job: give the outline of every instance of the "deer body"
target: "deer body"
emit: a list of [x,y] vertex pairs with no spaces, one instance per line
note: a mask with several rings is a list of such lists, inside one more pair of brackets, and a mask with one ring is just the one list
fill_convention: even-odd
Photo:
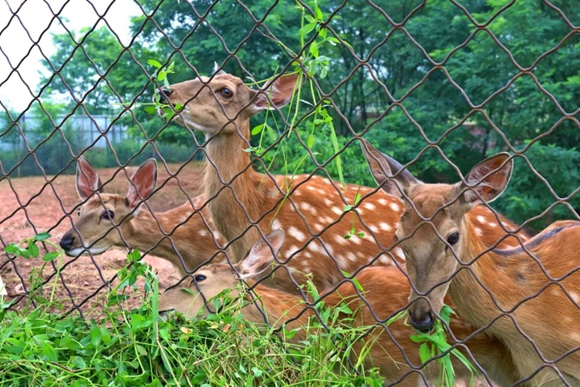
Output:
[[[378,367],[387,384],[396,383],[401,386],[412,386],[423,385],[423,375],[429,381],[435,382],[439,375],[438,363],[430,361],[423,367],[418,355],[420,346],[409,339],[414,330],[399,319],[385,328],[377,323],[377,319],[384,321],[394,316],[407,305],[408,280],[396,267],[369,267],[361,271],[356,277],[364,290],[359,294],[351,282],[347,282],[321,296],[326,306],[332,308],[344,303],[354,311],[353,324],[359,327],[369,327],[370,333],[355,344],[355,359],[365,345],[373,345],[364,367]],[[264,324],[264,312],[271,327],[280,328],[284,325],[287,330],[297,330],[291,341],[299,342],[305,339],[305,327],[313,314],[301,297],[248,280],[250,290],[245,286],[244,295],[250,303],[241,310],[245,319],[257,324]],[[206,301],[227,289],[240,289],[240,279],[230,265],[207,265],[193,274],[193,281],[184,287],[171,289],[159,296],[159,310],[176,310],[192,318],[209,305]],[[517,379],[512,361],[508,351],[500,342],[482,334],[476,334],[462,345],[457,345],[471,360],[485,371],[489,378],[503,386],[512,385]],[[270,246],[260,240],[252,249],[248,257],[235,267],[244,279],[254,276],[267,265],[267,261],[272,259]],[[455,337],[462,341],[474,331],[462,318],[452,317],[450,325]],[[470,374],[460,361],[453,361],[457,378],[469,379]],[[275,253],[280,247],[280,231],[275,231],[267,237]],[[465,351],[465,347],[469,349],[470,355]]]
[[100,181],[96,172],[86,159],[80,158],[77,170],[77,190],[81,199],[86,201],[79,210],[79,218],[68,232],[61,238],[60,245],[69,256],[77,256],[85,252],[100,254],[112,247],[128,248],[151,253],[168,260],[184,275],[211,259],[221,261],[226,258],[225,253],[219,250],[226,244],[223,237],[213,229],[213,224],[206,208],[200,209],[205,201],[203,194],[180,206],[162,213],[154,213],[139,209],[140,203],[139,196],[144,199],[154,191],[157,174],[155,160],[150,160],[137,170],[131,179],[131,184],[127,197],[102,192]]
[[[282,76],[260,91],[252,90],[236,77],[220,72],[211,78],[202,77],[159,90],[165,101],[173,105],[180,104],[185,108],[173,119],[186,127],[204,132],[206,136],[207,163],[204,184],[208,207],[217,229],[228,240],[232,241],[232,249],[237,260],[241,259],[258,239],[273,229],[282,228],[288,235],[279,261],[300,261],[290,270],[278,267],[267,279],[269,285],[292,292],[297,292],[297,285],[304,284],[307,275],[312,274],[312,281],[321,290],[345,278],[341,271],[352,273],[368,264],[393,265],[393,259],[403,262],[404,256],[399,249],[391,249],[394,235],[403,207],[399,199],[372,188],[348,185],[344,191],[338,184],[317,176],[275,176],[260,174],[252,168],[249,154],[242,151],[249,147],[250,129],[250,117],[265,109],[284,106],[290,100],[297,80],[296,76]],[[484,207],[476,207],[471,215],[479,225],[478,228],[489,245],[516,246],[520,243],[514,238],[502,239],[506,233],[495,214]],[[349,239],[344,238],[354,228],[365,236],[354,235]],[[514,225],[501,218],[508,228],[515,229]],[[354,202],[358,192],[362,198],[359,204]],[[348,204],[354,209],[345,213],[343,209]],[[525,234],[520,232],[520,238],[526,240]],[[376,208],[387,209],[379,213]]]
[[572,385],[580,387],[580,329],[577,323],[580,319],[580,255],[580,222],[571,221],[557,222],[520,247],[502,250],[488,248],[476,231],[468,211],[482,200],[488,202],[498,197],[505,188],[511,176],[512,161],[506,153],[485,160],[472,169],[462,184],[425,184],[415,179],[408,171],[400,169],[398,163],[365,143],[363,147],[376,180],[384,189],[405,199],[405,211],[397,233],[407,259],[407,266],[413,287],[409,314],[412,325],[419,330],[429,330],[434,320],[432,312],[439,313],[446,292],[450,295],[458,310],[468,322],[501,340],[509,348],[521,379],[531,379],[533,385],[548,386]]

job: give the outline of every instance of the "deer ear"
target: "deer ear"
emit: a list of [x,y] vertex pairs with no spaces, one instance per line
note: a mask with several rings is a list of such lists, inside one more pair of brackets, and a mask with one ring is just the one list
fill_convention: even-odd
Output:
[[95,170],[89,162],[84,156],[80,156],[77,163],[76,180],[76,186],[77,192],[79,196],[82,200],[85,200],[96,192],[103,193],[102,184],[98,175]]
[[285,235],[284,231],[279,229],[273,231],[266,236],[266,241],[260,239],[254,244],[246,258],[238,264],[238,270],[242,279],[243,279],[255,276],[266,270],[273,261],[275,256],[279,251],[284,241]]
[[219,65],[218,63],[214,61],[214,71],[213,76],[223,75],[227,74]]
[[513,161],[508,153],[500,153],[481,162],[470,171],[465,180],[467,184],[461,183],[459,188],[463,193],[462,201],[470,205],[478,203],[482,199],[486,202],[491,202],[499,197],[508,185],[513,169]]
[[130,185],[126,199],[126,202],[129,208],[134,209],[139,206],[142,202],[150,196],[155,189],[157,177],[157,164],[155,159],[149,159],[139,167],[137,171],[133,175],[130,180]]
[[404,199],[401,189],[406,190],[410,185],[419,183],[419,181],[396,160],[381,152],[364,139],[360,139],[363,153],[367,161],[372,174],[379,187],[380,187],[387,193],[400,199]]
[[251,111],[255,114],[262,110],[280,108],[289,103],[292,98],[299,76],[298,74],[292,74],[279,77],[272,82],[267,86],[259,91],[253,91],[254,100],[251,106]]

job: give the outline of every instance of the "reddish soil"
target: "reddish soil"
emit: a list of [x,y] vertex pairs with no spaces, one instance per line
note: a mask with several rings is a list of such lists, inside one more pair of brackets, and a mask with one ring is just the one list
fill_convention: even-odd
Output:
[[[33,270],[38,271],[44,262],[39,259],[27,259],[19,257],[8,263],[9,258],[3,251],[5,245],[48,231],[51,235],[50,241],[57,243],[76,218],[76,214],[67,216],[80,201],[76,191],[74,175],[62,175],[43,177],[11,178],[0,181],[0,246],[2,250],[0,254],[0,274],[5,284],[9,299],[20,299],[30,287],[29,277]],[[81,307],[84,311],[99,303],[98,299],[106,293],[103,285],[114,277],[118,270],[126,264],[126,251],[114,249],[101,255],[75,258],[65,257],[62,261],[64,268],[61,272],[61,277],[56,288],[56,298],[62,301],[66,311],[90,297],[91,299]],[[187,195],[193,197],[200,194],[200,185],[204,171],[198,163],[189,163],[174,177],[170,177],[161,163],[159,167],[158,187],[164,186],[147,201],[153,211],[165,211],[187,201]],[[178,273],[166,260],[149,255],[143,259],[154,268],[158,275],[161,289],[178,281]],[[116,176],[105,187],[106,192],[125,194],[128,188],[128,177],[123,171],[116,168],[98,170],[99,175],[104,183],[111,179],[116,172]],[[55,266],[48,264],[43,270],[43,279],[55,274]],[[168,165],[172,174],[176,174],[181,165]],[[15,307],[20,309],[27,301],[23,298]],[[129,167],[126,171],[130,177],[136,168]],[[44,295],[47,296],[51,288],[47,286]],[[97,295],[92,295],[102,287]]]

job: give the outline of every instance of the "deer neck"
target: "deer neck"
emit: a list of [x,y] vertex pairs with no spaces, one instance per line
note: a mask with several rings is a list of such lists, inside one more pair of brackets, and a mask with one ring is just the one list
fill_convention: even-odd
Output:
[[217,230],[228,240],[244,235],[232,243],[232,248],[236,262],[241,260],[259,237],[258,231],[254,228],[248,228],[253,221],[257,220],[262,213],[266,198],[263,189],[263,175],[255,171],[251,165],[250,153],[243,151],[249,147],[249,120],[240,120],[239,130],[231,134],[220,134],[208,140],[207,147],[207,156],[208,160],[205,175],[205,196],[208,201],[208,207]]
[[[193,270],[200,263],[211,258],[217,247],[209,241],[214,240],[208,231],[206,241],[199,241],[200,237],[194,233],[200,231],[191,229],[189,218],[193,211],[192,205],[188,202],[167,212],[152,214],[143,207],[136,217],[122,224],[121,229],[124,238],[131,248],[144,252],[148,251],[152,254],[166,259],[178,268],[184,275],[183,267],[184,263],[188,270]],[[121,246],[126,247],[125,243],[121,239]],[[173,242],[165,235],[170,235]],[[179,253],[182,257],[184,262],[180,260]]]
[[[477,234],[468,217],[465,217],[461,233],[466,236],[464,245],[460,257],[465,266],[464,268],[458,267],[458,273],[450,283],[449,295],[463,316],[471,323],[478,327],[483,327],[502,313],[498,306],[505,310],[512,308],[525,293],[525,289],[518,282],[515,278],[513,267],[522,267],[516,256],[501,256],[488,249]],[[501,331],[501,326],[508,322],[506,318],[501,318],[489,328],[493,331]],[[472,264],[466,265],[477,257]]]

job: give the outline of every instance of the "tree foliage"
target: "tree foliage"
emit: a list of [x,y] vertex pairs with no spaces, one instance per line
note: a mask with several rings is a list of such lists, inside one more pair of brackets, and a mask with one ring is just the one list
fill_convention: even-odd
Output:
[[[217,2],[202,0],[175,2],[141,1],[145,14],[132,20],[133,43],[126,49],[106,27],[53,37],[59,51],[45,63],[48,70],[60,72],[45,79],[47,95],[67,96],[72,110],[80,100],[87,112],[111,112],[132,127],[135,135],[173,143],[192,144],[191,133],[147,115],[135,102],[148,103],[156,83],[150,79],[156,69],[146,64],[149,58],[167,64],[175,62],[171,83],[211,73],[214,63],[250,82],[264,79],[287,67],[299,55],[313,51],[329,59],[326,73],[313,74],[321,91],[332,103],[331,113],[342,144],[349,144],[343,155],[347,181],[371,184],[354,136],[362,135],[404,163],[414,160],[410,168],[425,181],[455,181],[459,178],[450,160],[464,173],[477,162],[496,151],[507,150],[521,155],[510,190],[497,206],[515,220],[522,221],[548,208],[555,200],[549,189],[534,189],[541,185],[531,167],[536,168],[559,195],[569,195],[578,185],[578,152],[574,147],[580,139],[576,115],[580,98],[580,38],[572,27],[580,22],[580,9],[570,0],[552,1],[553,6],[538,1],[470,0],[462,3],[464,10],[449,1],[349,1],[341,4],[328,0],[317,1],[331,35],[340,42],[319,52],[314,39],[317,29],[303,23],[316,16],[314,2],[299,3],[258,0],[239,2]],[[268,156],[274,171],[310,172],[333,156],[324,127],[320,128],[314,147],[316,163],[296,137],[307,130],[304,123],[290,136],[284,159]],[[561,204],[533,226],[538,227],[557,218],[572,216]],[[580,208],[575,197],[568,199],[573,208]],[[304,103],[303,115],[311,109]],[[307,92],[300,97],[309,102]]]

